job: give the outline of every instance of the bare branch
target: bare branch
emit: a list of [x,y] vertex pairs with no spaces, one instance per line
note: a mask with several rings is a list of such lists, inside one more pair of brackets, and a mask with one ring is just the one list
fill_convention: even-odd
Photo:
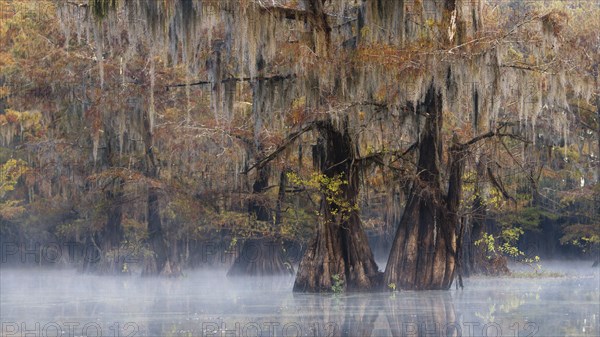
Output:
[[311,130],[317,126],[317,122],[313,122],[303,127],[303,128],[298,131],[291,133],[284,141],[280,146],[268,155],[263,158],[255,163],[245,170],[240,173],[247,174],[253,169],[257,167],[261,167],[272,160],[276,158],[278,154],[284,150],[303,134]]
[[[286,75],[282,75],[264,76],[251,78],[251,77],[236,78],[234,77],[222,79],[220,83],[240,82],[263,81],[280,81],[288,79],[292,79],[297,76],[294,74],[290,74]],[[166,90],[169,90],[169,88],[180,87],[206,85],[214,84],[216,82],[206,81],[200,81],[192,83],[181,83],[169,85],[166,86]]]
[[394,162],[401,158],[405,156],[415,149],[417,148],[418,142],[411,144],[407,149],[403,150],[387,150],[385,151],[372,153],[366,156],[354,159],[356,163],[357,162],[360,164],[370,162],[375,162],[381,165],[388,166],[384,164],[382,159],[384,155],[389,154],[396,156],[396,158],[391,162]]
[[495,137],[507,137],[519,140],[525,143],[529,143],[530,142],[518,134],[505,133],[499,132],[509,124],[503,123],[495,131],[491,131],[484,134],[479,135],[464,143],[457,144],[460,148],[465,148],[478,142],[485,139]]
[[499,178],[497,180],[496,178],[493,174],[490,168],[488,166],[487,171],[487,173],[490,180],[492,184],[503,196],[506,200],[512,200],[513,202],[517,202],[516,201],[506,190],[502,182]]

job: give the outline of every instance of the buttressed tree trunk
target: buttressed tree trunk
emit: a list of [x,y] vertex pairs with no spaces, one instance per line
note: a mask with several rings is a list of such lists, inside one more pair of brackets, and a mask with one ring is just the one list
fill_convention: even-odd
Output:
[[[181,273],[179,263],[170,258],[169,249],[167,245],[160,215],[160,189],[151,182],[148,184],[147,205],[148,239],[147,243],[152,254],[149,258],[145,259],[142,275],[147,276],[159,275],[166,276],[179,276]],[[154,148],[153,133],[148,111],[143,116],[145,152],[146,176],[151,179],[155,179],[159,177],[159,170],[156,158],[154,154]]]
[[458,221],[456,213],[460,196],[463,161],[460,148],[454,145],[450,151],[451,161],[450,181],[447,196],[443,196],[439,166],[442,159],[441,129],[442,125],[442,95],[438,93],[432,83],[424,99],[417,107],[417,113],[426,118],[419,143],[419,157],[417,167],[417,176],[413,184],[404,213],[400,221],[385,271],[384,280],[386,285],[392,284],[401,289],[423,290],[428,289],[449,289],[453,279],[456,265],[456,229]]
[[[88,272],[104,274],[117,274],[124,273],[126,269],[124,267],[126,253],[119,250],[124,237],[124,233],[122,225],[123,213],[123,190],[124,180],[120,177],[114,177],[107,185],[103,187],[107,209],[107,218],[102,230],[94,234],[94,242],[99,250],[97,258],[84,259],[83,271]],[[105,134],[106,148],[104,158],[105,164],[111,167],[116,167],[115,154],[111,130],[111,126],[105,126]]]
[[[251,276],[274,275],[284,275],[293,273],[293,269],[290,263],[285,260],[285,254],[281,242],[273,237],[262,236],[260,237],[246,239],[243,244],[239,254],[227,274],[227,276]],[[268,182],[270,173],[269,165],[265,164],[257,168],[257,177],[253,185],[253,193],[255,197],[249,204],[249,213],[258,221],[268,222],[272,221],[270,209],[260,198],[268,186]]]
[[341,184],[341,197],[345,206],[341,205],[324,197],[321,202],[319,222],[317,226],[316,236],[309,246],[300,263],[294,286],[294,292],[331,292],[335,277],[339,278],[339,285],[343,284],[344,289],[350,291],[371,290],[377,288],[381,282],[381,275],[375,262],[365,234],[361,226],[358,210],[349,206],[356,205],[359,183],[358,169],[354,166],[355,152],[355,146],[348,132],[347,123],[343,126],[341,131],[335,128],[330,121],[319,122],[317,127],[322,138],[323,147],[317,147],[317,151],[322,152],[312,156],[319,159],[318,165],[321,171],[327,178],[347,180],[347,184]]
[[[257,235],[245,240],[236,259],[228,272],[227,276],[244,276],[279,275],[293,274],[293,267],[286,259],[282,243],[275,235],[268,233],[258,233]],[[254,123],[254,152],[259,154],[263,153],[263,141],[260,133],[270,110],[274,96],[268,93],[276,88],[271,81],[256,80],[252,85],[252,108]],[[248,206],[248,211],[251,218],[264,224],[273,224],[272,210],[266,201],[265,193],[268,188],[271,171],[271,167],[268,162],[256,167],[256,177],[253,185],[252,196]],[[264,65],[260,51],[257,57],[257,69],[262,72]],[[279,185],[279,194],[284,193],[285,186]],[[277,201],[280,210],[281,199]],[[275,226],[280,225],[275,220]],[[275,215],[280,217],[280,212]]]
[[105,194],[106,201],[108,205],[106,221],[101,231],[92,235],[95,237],[87,239],[88,244],[92,244],[92,238],[97,252],[92,257],[84,259],[83,264],[83,272],[88,273],[111,274],[119,274],[125,272],[123,265],[125,261],[125,254],[122,255],[119,250],[123,238],[122,217],[122,200],[123,196],[122,187],[123,181],[119,178],[115,178],[111,185],[106,187],[107,191]]

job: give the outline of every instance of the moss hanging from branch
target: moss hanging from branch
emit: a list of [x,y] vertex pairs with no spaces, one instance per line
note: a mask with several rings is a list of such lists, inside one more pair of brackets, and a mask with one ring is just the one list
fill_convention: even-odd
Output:
[[118,4],[118,0],[89,0],[88,5],[91,9],[92,13],[97,19],[102,20],[108,16],[112,12],[116,10]]

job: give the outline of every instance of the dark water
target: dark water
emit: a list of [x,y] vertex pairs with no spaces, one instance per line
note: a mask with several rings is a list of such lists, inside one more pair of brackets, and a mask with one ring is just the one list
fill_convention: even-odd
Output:
[[292,294],[293,279],[270,278],[228,280],[222,271],[191,272],[183,279],[174,280],[125,277],[121,278],[81,275],[71,271],[0,270],[0,311],[3,336],[287,336],[600,336],[600,271],[586,263],[551,264],[549,268],[567,273],[567,277],[532,279],[495,278],[467,278],[464,290],[362,294],[318,295]]

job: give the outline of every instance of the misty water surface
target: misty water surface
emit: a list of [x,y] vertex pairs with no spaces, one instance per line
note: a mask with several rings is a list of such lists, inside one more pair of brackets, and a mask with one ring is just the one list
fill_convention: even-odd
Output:
[[183,279],[149,279],[137,277],[109,277],[82,275],[70,270],[56,271],[1,269],[0,274],[2,336],[11,336],[284,336],[497,336],[598,336],[600,304],[599,268],[590,268],[590,263],[570,262],[562,264],[546,263],[545,268],[565,272],[567,277],[535,279],[503,278],[467,278],[463,290],[383,293],[325,295],[292,293],[293,278],[263,278],[227,279],[224,271],[189,271]]

